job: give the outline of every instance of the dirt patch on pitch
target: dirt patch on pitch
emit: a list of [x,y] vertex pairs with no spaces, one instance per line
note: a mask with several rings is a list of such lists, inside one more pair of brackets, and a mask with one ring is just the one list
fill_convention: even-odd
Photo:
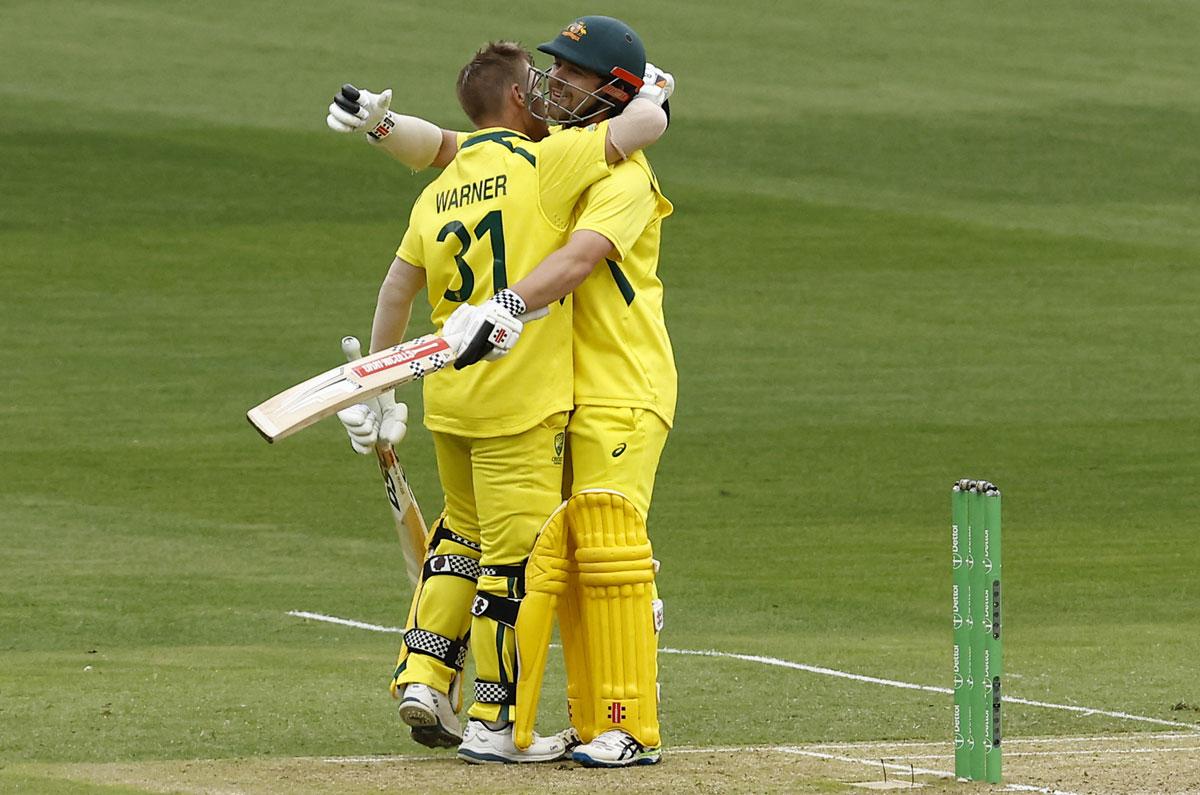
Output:
[[[7,770],[41,778],[120,786],[153,793],[186,793],[190,795],[270,795],[299,792],[314,793],[420,792],[437,793],[595,793],[599,791],[725,793],[753,792],[788,793],[870,792],[918,786],[924,793],[988,793],[1014,790],[982,784],[956,784],[948,777],[953,768],[952,754],[945,743],[852,743],[759,748],[673,749],[658,766],[621,770],[590,770],[566,763],[522,767],[468,766],[448,755],[174,761],[120,764],[20,765]],[[1200,733],[1146,733],[1084,738],[1010,739],[1005,752],[1005,782],[1027,791],[1063,792],[1081,795],[1169,795],[1200,792]]]

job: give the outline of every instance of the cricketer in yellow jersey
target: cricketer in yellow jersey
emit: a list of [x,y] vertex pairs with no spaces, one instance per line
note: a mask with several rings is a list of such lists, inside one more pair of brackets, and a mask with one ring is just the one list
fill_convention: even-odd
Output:
[[[531,307],[540,307],[571,291],[574,302],[574,411],[568,425],[571,497],[542,532],[529,572],[530,603],[517,628],[521,647],[539,648],[554,601],[540,601],[541,575],[564,563],[570,580],[545,590],[560,595],[557,606],[567,668],[569,711],[583,744],[573,749],[572,758],[588,766],[609,767],[656,763],[661,758],[657,705],[656,629],[662,625],[646,522],[657,467],[675,411],[677,373],[662,308],[663,288],[657,274],[662,222],[672,211],[646,158],[639,152],[614,169],[612,175],[590,187],[578,204],[571,239],[512,289]],[[603,43],[594,37],[606,24],[603,18],[584,17],[538,48],[555,57],[554,66],[542,75],[541,92],[553,121],[574,127],[609,117],[613,110],[599,93],[604,83]],[[521,691],[525,696],[515,731],[518,745],[531,740],[536,701],[542,665],[522,662]],[[647,69],[647,78],[669,84],[670,78]]]
[[[462,649],[468,635],[476,667],[475,699],[458,755],[475,762],[545,761],[561,757],[566,749],[562,737],[534,738],[518,749],[512,742],[511,710],[516,700],[516,653],[513,629],[523,589],[524,565],[541,524],[560,502],[565,422],[572,403],[570,306],[555,306],[546,319],[526,329],[515,316],[526,311],[505,285],[523,278],[542,257],[565,242],[572,209],[587,186],[610,173],[608,164],[652,141],[665,129],[665,116],[654,101],[631,102],[622,117],[533,142],[529,136],[546,134],[527,107],[529,55],[513,45],[495,44],[481,50],[459,76],[459,101],[480,130],[455,139],[458,155],[415,203],[408,229],[380,293],[372,336],[372,350],[401,340],[416,292],[427,283],[435,325],[472,335],[471,325],[482,312],[502,334],[487,337],[496,347],[486,358],[499,359],[524,335],[520,353],[481,369],[454,371],[426,381],[426,424],[433,433],[448,515],[434,533],[393,686],[404,688],[400,714],[414,727],[414,737],[428,744],[452,744],[457,726],[447,693],[463,662]],[[357,450],[373,441],[371,433],[401,435],[406,413],[393,400],[383,400],[378,413],[363,405],[340,414]],[[496,292],[484,307],[465,305]],[[353,107],[344,88],[339,108]]]

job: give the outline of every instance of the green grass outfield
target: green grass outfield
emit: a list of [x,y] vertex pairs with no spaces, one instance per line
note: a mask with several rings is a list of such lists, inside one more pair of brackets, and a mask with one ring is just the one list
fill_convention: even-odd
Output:
[[[650,154],[676,212],[666,229],[662,270],[681,379],[679,416],[662,464],[651,523],[668,615],[664,645],[761,655],[925,685],[949,685],[949,483],[963,475],[987,477],[1004,488],[1008,694],[1200,725],[1200,490],[1200,92],[1195,3],[691,2],[685,11],[621,0],[602,8],[641,29],[654,61],[678,74],[673,127]],[[341,82],[396,90],[395,106],[461,128],[452,90],[456,69],[486,37],[548,38],[580,7],[546,2],[517,13],[486,4],[207,2],[5,2],[0,67],[0,789],[51,787],[16,764],[424,752],[405,736],[386,692],[396,637],[288,618],[286,610],[310,610],[389,626],[403,621],[409,591],[372,462],[352,457],[335,421],[268,448],[242,418],[249,405],[337,361],[342,334],[367,336],[376,292],[416,195],[428,180],[323,127],[324,105]],[[666,742],[694,746],[949,737],[950,698],[725,659],[663,657]],[[1161,730],[1153,724],[1013,704],[1005,715],[1011,736]],[[416,428],[401,452],[428,515],[440,504],[428,433]],[[562,721],[562,709],[547,703],[546,725]]]

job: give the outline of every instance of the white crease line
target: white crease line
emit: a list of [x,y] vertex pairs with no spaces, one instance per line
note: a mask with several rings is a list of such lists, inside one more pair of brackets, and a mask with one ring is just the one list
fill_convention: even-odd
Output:
[[[692,650],[668,648],[659,648],[660,653],[688,656],[698,656],[734,659],[819,674],[834,677],[905,689],[951,695],[951,688],[922,685],[852,673],[765,656],[723,652],[712,650]],[[1002,696],[1004,702],[1075,712],[1085,715],[1099,715],[1121,719],[1188,729],[1194,732],[1200,732],[1200,725],[1172,721],[1122,712],[1037,701],[1008,696]],[[379,632],[403,634],[400,628],[377,625],[305,611],[288,611],[288,615]]]
[[306,611],[288,611],[287,615],[303,618],[378,632],[397,634],[403,634],[403,629],[383,626]]
[[[688,650],[664,648],[660,652],[673,654],[729,658],[804,671],[830,676],[900,688],[951,695],[951,688],[921,685],[851,673],[764,656],[721,652],[713,650]],[[1009,696],[1002,696],[1004,702],[1077,712],[1086,715],[1098,715],[1182,728],[1200,732],[1199,725],[1135,715],[1129,713],[1030,700]]]
[[[1189,728],[1195,731],[1200,731],[1200,726],[1186,723],[1135,715],[1129,713],[1117,711],[1111,711],[1068,705],[1056,704],[1008,696],[1001,697],[1004,702],[1058,709],[1076,712],[1084,716],[1099,715],[1175,727]],[[946,689],[945,693],[951,693],[950,689]]]
[[[1017,744],[1057,744],[1073,742],[1091,742],[1110,741],[1126,738],[1140,740],[1195,739],[1196,732],[1129,732],[1121,734],[1082,736],[1044,737],[1040,738],[1006,737],[1003,742],[1010,747]],[[881,741],[830,743],[817,743],[806,745],[807,748],[824,749],[857,749],[934,747],[949,746],[951,741]]]
[[[1158,748],[1115,748],[1086,750],[1082,749],[1050,751],[1017,751],[1005,750],[1003,755],[1005,759],[1017,757],[1064,756],[1083,756],[1107,754],[1111,755],[1132,754],[1147,754],[1200,751],[1200,746],[1180,747],[1179,746]],[[888,757],[883,758],[892,758],[918,760],[951,759],[953,755],[945,754],[926,754],[924,755],[908,755]]]

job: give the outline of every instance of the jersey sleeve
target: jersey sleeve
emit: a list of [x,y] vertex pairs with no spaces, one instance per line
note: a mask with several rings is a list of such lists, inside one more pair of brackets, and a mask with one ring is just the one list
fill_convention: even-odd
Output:
[[404,260],[415,267],[425,269],[424,249],[419,231],[420,227],[417,217],[418,201],[414,206],[410,214],[409,223],[401,242],[395,253],[397,257]]
[[611,174],[592,185],[584,195],[580,206],[581,212],[572,231],[589,230],[603,235],[615,247],[617,260],[623,260],[653,218],[658,206],[658,200],[649,177],[633,162],[625,162],[614,168]]
[[567,225],[574,205],[588,187],[609,174],[611,169],[606,160],[605,151],[608,121],[582,128],[566,128],[543,139],[538,152],[539,192],[543,211],[550,222],[562,229]]

